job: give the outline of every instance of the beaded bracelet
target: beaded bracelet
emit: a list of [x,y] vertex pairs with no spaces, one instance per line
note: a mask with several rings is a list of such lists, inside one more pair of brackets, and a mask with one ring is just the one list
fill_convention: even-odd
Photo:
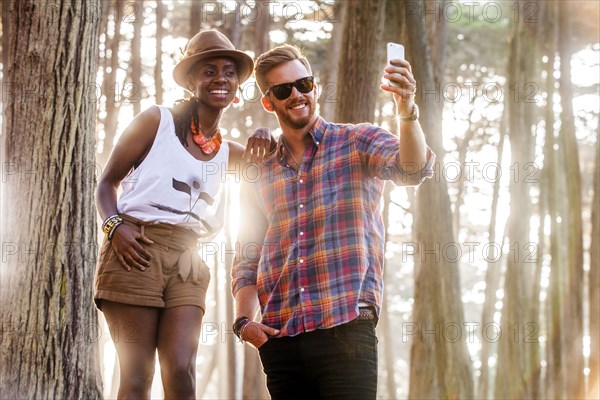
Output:
[[109,241],[113,239],[112,238],[115,232],[117,227],[123,223],[124,222],[121,221],[117,222],[113,225],[111,230],[110,231],[107,236],[107,238]]
[[116,229],[119,225],[123,223],[123,221],[121,217],[117,215],[114,215],[110,216],[103,222],[102,226],[102,230],[109,240],[111,240],[114,233]]

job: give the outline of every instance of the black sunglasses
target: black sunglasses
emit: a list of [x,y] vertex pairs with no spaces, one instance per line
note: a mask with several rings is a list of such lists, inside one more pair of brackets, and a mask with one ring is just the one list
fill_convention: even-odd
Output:
[[275,85],[271,87],[265,91],[264,96],[268,96],[266,95],[271,91],[278,100],[285,100],[290,96],[292,92],[292,88],[295,87],[299,92],[304,94],[308,93],[312,91],[314,87],[314,76],[308,76],[297,80],[293,82]]

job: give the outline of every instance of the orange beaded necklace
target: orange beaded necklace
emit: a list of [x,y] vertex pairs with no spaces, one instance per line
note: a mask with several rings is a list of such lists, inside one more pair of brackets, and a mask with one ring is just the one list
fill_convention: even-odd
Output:
[[199,146],[204,154],[209,155],[216,151],[218,152],[220,148],[222,141],[222,137],[219,129],[217,129],[216,133],[209,139],[204,135],[200,129],[202,125],[200,125],[197,130],[192,119],[191,126],[191,131],[193,135],[193,139],[195,143]]

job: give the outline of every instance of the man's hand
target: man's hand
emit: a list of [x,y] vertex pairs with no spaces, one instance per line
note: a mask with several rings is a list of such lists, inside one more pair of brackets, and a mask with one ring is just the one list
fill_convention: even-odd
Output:
[[268,341],[270,336],[275,336],[279,334],[279,330],[272,328],[260,323],[251,321],[243,329],[241,335],[241,339],[251,344],[258,349]]
[[[398,115],[403,116],[411,115],[414,101],[414,95],[416,92],[416,81],[413,76],[410,64],[405,60],[396,59],[391,61],[391,65],[385,66],[383,78],[384,78],[390,81],[390,85],[381,84],[380,88],[385,91],[392,93],[396,104]],[[393,82],[396,86],[390,86]]]
[[248,162],[259,163],[269,154],[273,146],[272,146],[275,141],[269,129],[265,128],[257,128],[249,138],[246,145],[246,149],[242,158]]

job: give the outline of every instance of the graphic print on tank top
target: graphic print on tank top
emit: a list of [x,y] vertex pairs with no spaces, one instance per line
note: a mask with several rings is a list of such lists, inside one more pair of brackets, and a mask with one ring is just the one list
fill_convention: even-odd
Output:
[[[212,221],[208,221],[193,211],[195,208],[202,210],[211,207],[215,204],[215,199],[207,192],[202,190],[202,184],[194,179],[191,184],[172,178],[172,186],[174,190],[185,193],[189,198],[189,210],[179,210],[166,205],[151,202],[150,205],[159,210],[168,212],[179,215],[185,215],[184,222],[188,222],[191,217],[201,224],[204,232],[201,233],[200,237],[212,235],[218,228],[211,224]],[[224,205],[224,201],[217,201],[218,209],[211,215],[222,215],[221,209]],[[219,190],[217,196],[221,195]]]

